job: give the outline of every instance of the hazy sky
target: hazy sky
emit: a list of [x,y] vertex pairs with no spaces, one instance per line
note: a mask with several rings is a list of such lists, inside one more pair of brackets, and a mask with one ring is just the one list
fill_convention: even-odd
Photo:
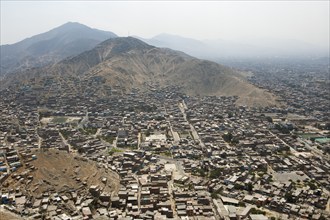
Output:
[[321,46],[329,46],[329,0],[321,1],[206,1],[156,1],[152,2],[148,1],[73,1],[69,2],[59,1],[7,1],[1,0],[1,44],[9,44],[17,42],[23,39],[49,30],[70,21],[76,21],[94,28],[111,31],[120,36],[135,35],[148,38],[161,33],[169,33],[202,40],[207,39],[225,39],[229,40],[257,38],[270,38],[295,39]]

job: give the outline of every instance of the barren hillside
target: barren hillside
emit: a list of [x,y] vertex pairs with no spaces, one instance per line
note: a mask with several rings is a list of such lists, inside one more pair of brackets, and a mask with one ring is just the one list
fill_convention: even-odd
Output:
[[[15,178],[8,178],[1,186],[13,189],[19,187],[23,187],[33,195],[36,196],[53,189],[56,192],[64,192],[70,189],[79,191],[83,191],[91,185],[98,185],[102,187],[104,191],[109,193],[119,191],[119,176],[110,170],[98,167],[95,162],[89,161],[78,155],[75,156],[66,152],[53,149],[45,151],[39,151],[34,152],[38,159],[35,160],[29,163],[37,169],[27,174],[23,181],[19,181]],[[106,178],[106,182],[102,182],[102,178]],[[24,175],[24,173],[18,172],[18,175]],[[28,179],[33,180],[28,183]]]
[[185,93],[192,95],[210,95],[239,96],[238,104],[242,104],[252,106],[267,106],[276,104],[275,97],[271,94],[260,89],[246,82],[242,76],[237,72],[229,68],[216,63],[191,57],[181,52],[151,46],[141,41],[131,37],[110,39],[103,42],[93,49],[49,67],[37,69],[27,72],[21,73],[14,81],[24,82],[23,84],[40,82],[45,77],[50,77],[55,81],[67,84],[71,88],[77,92],[82,93],[84,88],[79,88],[79,81],[89,81],[97,79],[98,87],[96,92],[101,96],[105,94],[102,90],[103,85],[120,87],[122,90],[128,91],[133,88],[144,88],[145,83],[154,83],[160,86],[173,85],[180,86]]

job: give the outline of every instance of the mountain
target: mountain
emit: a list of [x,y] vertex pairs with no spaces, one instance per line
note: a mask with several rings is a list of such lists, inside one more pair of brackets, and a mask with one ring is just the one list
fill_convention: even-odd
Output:
[[327,48],[323,48],[301,41],[290,39],[272,39],[268,38],[258,39],[250,39],[228,40],[219,39],[213,40],[205,40],[201,41],[176,35],[166,34],[164,33],[149,39],[139,38],[149,44],[159,47],[164,47],[182,51],[190,55],[203,59],[218,60],[222,58],[249,58],[272,57],[299,57],[322,56],[329,56],[329,52]]
[[26,39],[14,44],[8,45],[3,45],[0,47],[1,59],[1,63],[0,76],[12,72],[20,70],[20,71],[28,68],[41,66],[57,62],[67,57],[77,55],[84,51],[92,49],[98,44],[107,39],[117,37],[114,33],[94,29],[79,23],[69,22],[65,24],[46,32]]
[[64,91],[69,94],[77,94],[84,95],[88,91],[89,95],[93,94],[99,97],[106,96],[108,88],[129,92],[132,88],[146,89],[147,85],[155,85],[159,87],[174,86],[180,87],[182,91],[190,95],[215,95],[240,96],[238,103],[253,106],[266,106],[276,104],[275,97],[269,93],[250,84],[237,72],[229,68],[210,61],[202,60],[189,56],[181,52],[163,48],[158,48],[147,44],[135,38],[129,37],[120,37],[107,40],[101,43],[91,50],[82,53],[74,57],[66,59],[54,65],[41,68],[34,69],[21,73],[14,74],[6,80],[6,85],[14,84],[21,88],[31,87],[31,85],[38,85],[39,89],[49,87],[50,82],[54,85],[50,89],[56,94],[63,94]]

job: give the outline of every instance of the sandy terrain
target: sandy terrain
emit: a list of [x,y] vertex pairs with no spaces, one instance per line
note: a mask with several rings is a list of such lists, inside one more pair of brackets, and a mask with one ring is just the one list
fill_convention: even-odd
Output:
[[23,218],[3,208],[3,206],[0,206],[0,220],[23,220]]
[[[72,189],[78,190],[78,192],[84,192],[92,185],[98,185],[105,189],[103,190],[110,193],[114,191],[118,191],[119,183],[119,179],[118,175],[111,171],[98,167],[96,163],[85,159],[77,155],[69,154],[66,152],[52,149],[44,152],[39,150],[33,153],[37,154],[38,159],[30,162],[30,164],[36,167],[37,169],[25,175],[34,177],[31,182],[27,184],[28,178],[19,181],[10,177],[3,183],[3,186],[13,189],[17,187],[26,188],[28,192],[35,196],[47,191],[52,190],[56,192],[63,192]],[[25,168],[20,168],[17,173],[21,173],[25,171]],[[102,183],[102,177],[107,179],[106,183]]]

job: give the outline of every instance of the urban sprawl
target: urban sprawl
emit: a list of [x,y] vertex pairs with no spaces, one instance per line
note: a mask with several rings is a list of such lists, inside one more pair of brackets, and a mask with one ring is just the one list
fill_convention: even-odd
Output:
[[[330,162],[329,83],[327,76],[313,72],[284,74],[288,69],[280,69],[266,74],[253,70],[255,74],[249,79],[252,83],[277,95],[284,105],[280,107],[256,107],[238,106],[234,103],[239,97],[191,97],[180,92],[180,88],[172,86],[161,88],[156,84],[146,84],[147,92],[136,89],[123,93],[119,87],[108,87],[106,98],[101,98],[95,93],[102,79],[96,77],[91,81],[81,82],[86,91],[79,94],[65,83],[59,84],[50,77],[45,79],[38,88],[15,85],[0,92],[0,203],[2,207],[25,218],[62,219],[126,219],[246,219],[256,220],[277,219],[329,219]],[[76,160],[78,165],[63,168],[60,163],[51,165],[64,174],[73,170],[69,176],[75,187],[64,185],[57,191],[58,176],[51,176],[47,179],[38,178],[39,173],[47,174],[47,156],[55,155]],[[80,176],[84,168],[79,165],[96,166],[95,183],[91,181],[92,175]],[[44,164],[38,164],[44,156]],[[56,92],[60,86],[62,93]]]

